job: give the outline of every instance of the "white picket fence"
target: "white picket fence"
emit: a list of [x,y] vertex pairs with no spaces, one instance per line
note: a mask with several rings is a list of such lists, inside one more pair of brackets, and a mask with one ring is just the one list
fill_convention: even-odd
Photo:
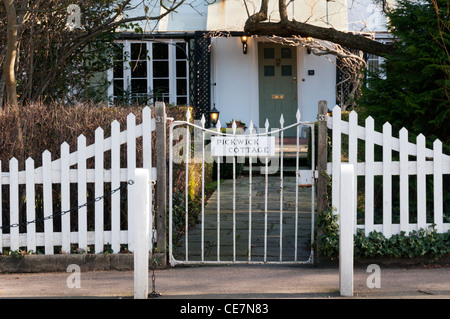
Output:
[[[5,184],[9,186],[9,210],[2,210],[2,190],[0,194],[0,251],[8,247],[13,251],[24,248],[28,251],[36,251],[37,247],[44,247],[45,254],[53,255],[55,246],[60,246],[63,253],[70,253],[71,244],[77,244],[79,249],[87,251],[88,245],[95,245],[95,253],[104,252],[104,245],[109,244],[114,253],[119,253],[121,244],[128,244],[128,250],[133,251],[133,220],[134,204],[131,184],[127,188],[127,230],[122,230],[120,226],[121,220],[120,203],[123,190],[110,194],[104,194],[104,183],[110,183],[112,190],[119,188],[125,182],[133,180],[137,164],[136,155],[137,138],[142,137],[143,154],[142,167],[150,170],[150,180],[156,180],[156,172],[152,165],[152,149],[151,134],[155,129],[155,119],[151,119],[151,108],[145,107],[142,111],[142,123],[136,126],[136,115],[128,114],[126,130],[120,132],[120,124],[115,120],[111,125],[111,136],[105,139],[103,129],[99,128],[95,131],[95,143],[86,147],[85,135],[79,135],[77,142],[77,151],[69,153],[69,145],[64,142],[61,146],[60,158],[51,162],[51,152],[45,151],[42,155],[42,167],[35,168],[33,158],[27,158],[24,171],[18,171],[18,160],[14,158],[9,161],[9,172],[1,172],[1,161],[0,165],[0,191]],[[61,211],[70,210],[70,183],[77,183],[78,223],[77,231],[71,231],[70,213],[61,216],[61,231],[55,232],[53,217],[44,221],[44,232],[36,231],[36,210],[35,206],[36,190],[35,184],[43,184],[42,191],[44,218],[57,213],[53,208],[53,200],[60,200]],[[110,196],[111,206],[110,221],[104,221],[104,200],[95,201],[95,229],[87,229],[87,202],[103,196]],[[26,222],[26,232],[19,232],[19,227],[1,229],[3,214],[9,214],[9,225]],[[126,168],[121,168],[120,153],[122,144],[126,144]],[[25,185],[26,204],[21,205],[19,194],[19,185]],[[87,192],[87,184],[92,182],[95,186],[94,199]],[[86,161],[92,157],[95,163],[95,168],[87,168]],[[110,151],[111,163],[105,163],[104,153]],[[60,189],[60,194],[54,195],[55,189]],[[107,223],[111,225],[109,230],[104,230]],[[18,210],[24,205],[25,212]],[[60,184],[60,188],[53,187],[54,184]],[[8,187],[3,187],[3,191],[7,191]]]
[[[358,224],[356,216],[357,212],[356,204],[354,210],[354,233],[359,228],[363,228],[366,236],[373,231],[381,232],[388,238],[403,231],[408,233],[414,230],[425,229],[434,224],[437,232],[442,233],[450,230],[450,223],[444,223],[443,208],[443,174],[450,174],[450,156],[443,154],[441,141],[437,140],[433,142],[433,150],[425,147],[425,137],[421,134],[417,137],[416,144],[410,143],[408,139],[408,131],[404,128],[400,130],[398,138],[392,136],[392,128],[389,122],[384,124],[382,133],[375,131],[373,117],[368,117],[365,121],[365,127],[358,126],[358,115],[354,110],[350,113],[348,122],[341,119],[341,110],[337,105],[333,110],[332,117],[328,117],[328,128],[332,129],[332,163],[328,163],[327,172],[332,175],[332,205],[339,214],[340,200],[340,168],[342,161],[342,134],[348,135],[348,162],[354,165],[355,170],[354,179],[355,190],[357,186],[357,176],[365,176],[364,195],[364,224]],[[382,220],[383,224],[374,224],[374,177],[378,175],[382,176]],[[409,175],[417,175],[417,193],[411,195],[417,197],[417,223],[411,223],[409,219],[409,200],[410,194]],[[426,175],[432,175],[433,183],[433,222],[427,221],[427,190]],[[399,197],[399,223],[392,223],[393,206],[392,195]],[[358,140],[365,140],[364,161],[358,161]],[[395,175],[399,175],[399,194],[393,194],[392,180]],[[382,161],[375,161],[375,145],[382,145]],[[399,161],[393,160],[393,151],[399,152]],[[357,192],[354,193],[356,203]],[[410,156],[415,157],[413,161]]]

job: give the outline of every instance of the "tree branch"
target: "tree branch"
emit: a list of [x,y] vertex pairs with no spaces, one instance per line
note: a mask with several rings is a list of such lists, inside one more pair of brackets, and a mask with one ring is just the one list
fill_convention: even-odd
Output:
[[279,0],[279,10],[281,22],[282,24],[288,22],[288,18],[286,6],[286,0]]
[[4,65],[4,74],[7,97],[7,102],[14,106],[17,106],[16,80],[15,75],[15,64],[17,52],[17,40],[18,42],[17,31],[18,26],[17,23],[17,16],[13,0],[4,0],[4,3],[7,15],[7,40],[6,53]]
[[359,50],[381,56],[391,55],[395,53],[394,49],[391,45],[387,45],[376,41],[364,36],[337,30],[332,28],[328,28],[316,26],[309,24],[296,21],[287,21],[279,23],[267,22],[261,23],[263,22],[256,19],[259,12],[248,19],[245,25],[244,31],[250,35],[269,36],[276,35],[274,36],[289,37],[296,36],[307,37],[311,37],[336,43],[346,47]]

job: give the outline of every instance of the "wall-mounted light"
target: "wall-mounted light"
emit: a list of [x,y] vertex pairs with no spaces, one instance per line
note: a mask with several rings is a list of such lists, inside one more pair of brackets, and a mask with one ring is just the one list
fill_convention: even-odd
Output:
[[241,37],[241,41],[243,46],[243,54],[247,54],[247,35],[246,37],[245,35]]
[[215,108],[215,105],[211,111],[210,109],[210,118],[211,122],[214,126],[215,128],[218,121],[220,112]]
[[[312,37],[308,37],[306,38],[307,42],[312,42],[313,40],[313,38]],[[311,54],[311,48],[309,47],[307,47],[307,54]]]

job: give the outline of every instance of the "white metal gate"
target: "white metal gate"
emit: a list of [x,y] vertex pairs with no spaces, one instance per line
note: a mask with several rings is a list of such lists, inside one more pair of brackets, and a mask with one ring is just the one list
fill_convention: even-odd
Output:
[[[300,121],[300,111],[297,112],[296,122],[285,127],[283,115],[280,116],[280,128],[270,129],[268,121],[258,134],[251,121],[246,133],[239,129],[234,120],[231,129],[222,129],[219,121],[216,128],[210,129],[205,128],[205,117],[200,121],[191,123],[189,110],[186,121],[170,121],[169,138],[169,261],[172,266],[179,264],[227,264],[242,263],[255,264],[278,263],[293,263],[298,264],[313,263],[314,225],[314,191],[315,177],[314,123]],[[189,179],[192,170],[201,171],[201,196],[197,207],[199,223],[194,226],[190,223],[194,213],[193,200],[189,200],[190,184],[196,184]],[[299,163],[300,147],[299,142],[302,132],[301,126],[310,128],[311,147],[311,168],[300,169]],[[291,174],[287,171],[285,156],[284,131],[297,127],[297,134],[291,155],[294,162]],[[205,198],[205,165],[216,165],[213,179],[217,180],[217,188],[209,199]],[[237,167],[243,162],[248,163],[248,176],[236,178]],[[174,178],[178,179],[184,174],[184,194],[174,186]],[[232,172],[232,178],[221,182],[222,173],[228,167]],[[253,173],[259,167],[260,173]],[[262,164],[258,166],[258,158]]]

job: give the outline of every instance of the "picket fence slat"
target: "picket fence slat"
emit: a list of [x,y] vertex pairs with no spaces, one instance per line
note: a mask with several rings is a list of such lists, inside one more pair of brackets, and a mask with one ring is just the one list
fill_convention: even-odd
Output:
[[[128,176],[128,180],[135,180],[136,158],[136,117],[132,113],[127,116],[127,160]],[[132,251],[134,250],[134,200],[128,200],[127,212],[128,214],[128,249]],[[127,194],[128,198],[133,198],[133,194],[131,188],[127,188]]]
[[[333,109],[332,123],[333,121],[332,140],[333,149],[332,156],[332,163],[333,167],[332,182],[333,185],[340,185],[340,176],[341,154],[341,109],[336,105]],[[336,213],[339,213],[340,204],[339,200],[340,196],[338,187],[332,187],[332,206],[336,208]]]
[[392,126],[388,123],[383,124],[383,232],[386,237],[391,237],[392,211],[392,168],[391,170],[392,150],[391,142],[392,136]]
[[416,139],[417,143],[417,202],[417,219],[419,228],[424,228],[426,224],[426,184],[425,163],[426,159],[425,158],[425,139],[424,135],[420,134]]
[[[357,165],[358,160],[357,157],[358,149],[357,151],[358,143],[358,116],[356,112],[352,111],[349,116],[349,147],[348,151],[349,155],[349,163],[353,164],[354,169]],[[353,205],[354,210],[353,214],[354,214],[353,222],[354,220],[354,232],[356,235],[357,217],[357,205]],[[353,174],[354,178],[354,188],[357,189],[357,174]],[[354,203],[357,203],[357,191],[354,194]]]
[[[365,122],[366,124],[366,136],[365,153],[365,157],[366,165],[364,174],[366,175],[365,182],[365,213],[365,235],[367,236],[373,231],[374,223],[374,121],[372,117],[368,117]],[[356,171],[356,175],[358,175]]]
[[408,228],[409,224],[409,174],[408,167],[409,165],[408,160],[409,154],[408,131],[404,128],[402,128],[399,133],[400,145],[399,164],[400,173],[399,171],[400,191],[400,231],[404,231],[406,234],[409,230]]
[[[11,225],[19,223],[19,195],[18,172],[18,162],[16,158],[10,159],[10,179],[11,177],[10,186],[10,223]],[[19,232],[19,227],[15,227],[10,229],[11,241],[11,249],[15,250],[19,249],[19,244],[18,240]]]
[[[104,134],[103,129],[97,128],[95,132],[95,198],[103,197],[104,193],[104,182],[103,178],[104,164],[104,153],[103,146]],[[103,236],[104,214],[104,201],[96,201],[95,204],[95,253],[102,253],[104,250]]]
[[[70,174],[69,157],[70,149],[68,143],[64,142],[61,146],[60,150],[61,154],[61,211],[68,211],[70,208]],[[70,253],[70,245],[71,241],[70,230],[70,214],[68,213],[62,216],[62,223],[61,227],[62,231],[62,237],[61,248],[62,252],[66,253]]]
[[[328,173],[332,175],[332,205],[339,214],[339,168],[341,163],[347,161],[355,166],[355,176],[364,176],[365,180],[364,184],[364,225],[355,223],[355,233],[357,228],[362,228],[367,236],[373,231],[380,231],[388,238],[394,234],[427,228],[432,226],[440,233],[450,230],[450,223],[444,223],[443,216],[443,174],[450,174],[450,156],[442,153],[442,143],[437,139],[433,144],[433,150],[426,147],[425,137],[421,134],[417,136],[416,144],[409,142],[408,137],[408,131],[403,127],[399,132],[399,138],[393,137],[391,124],[387,122],[383,125],[382,133],[374,130],[375,124],[373,118],[369,117],[365,120],[364,127],[358,125],[357,115],[355,111],[350,112],[348,122],[341,119],[341,110],[337,105],[333,110],[333,116],[327,120],[327,127],[332,129],[332,162],[327,164]],[[375,176],[382,176],[382,224],[375,224],[374,199]],[[410,223],[409,217],[410,205],[410,176],[416,176],[418,190],[414,190],[417,202],[417,223]],[[433,221],[427,221],[427,187],[432,185],[433,215]],[[393,223],[393,196],[399,196],[399,223]],[[341,134],[348,134],[348,159],[342,159],[342,143]],[[365,151],[364,161],[358,162],[358,138],[365,142]],[[380,145],[382,149],[382,161],[375,161],[375,145]],[[399,176],[399,194],[393,194],[393,176]],[[433,184],[427,183],[427,176],[432,176]],[[399,158],[394,160],[394,151],[399,153]]]
[[[142,114],[142,133],[143,155],[143,168],[149,169],[149,180],[152,181],[154,176],[152,170],[152,129],[151,108],[144,108]],[[152,190],[152,186],[149,189],[149,197],[150,203],[153,199]],[[152,217],[149,220],[150,226],[149,224],[149,229],[152,230]],[[149,247],[154,246],[151,244],[152,240],[152,236],[148,239],[150,240]]]
[[437,140],[433,143],[434,155],[434,173],[433,177],[434,189],[434,224],[436,224],[436,228],[437,232],[443,232],[443,194],[442,159],[442,141]]
[[[80,135],[78,138],[78,144],[77,142],[78,150],[77,152],[78,160],[77,164],[78,166],[77,170],[78,178],[77,186],[78,190],[78,205],[84,205],[87,201],[87,193],[86,170],[86,139],[84,135]],[[86,236],[87,232],[87,207],[86,206],[78,208],[78,249],[82,250],[87,251],[87,240]]]
[[[114,121],[111,125],[111,189],[117,189],[120,185],[120,125],[118,121]],[[111,247],[114,253],[120,251],[120,244],[121,240],[120,233],[120,191],[111,195],[111,214],[112,218],[111,223]]]
[[[35,209],[35,193],[34,170],[34,160],[29,157],[26,161],[26,174],[27,178],[26,183],[26,212],[27,220],[35,220],[36,216]],[[35,223],[31,223],[27,225],[27,246],[28,250],[36,251],[36,227]]]
[[[53,200],[52,196],[53,194],[51,176],[52,172],[51,165],[51,154],[48,150],[43,153],[43,190],[43,194],[44,218],[49,217],[53,215]],[[54,254],[53,235],[53,219],[49,218],[44,221],[45,243],[45,254],[50,255]]]

